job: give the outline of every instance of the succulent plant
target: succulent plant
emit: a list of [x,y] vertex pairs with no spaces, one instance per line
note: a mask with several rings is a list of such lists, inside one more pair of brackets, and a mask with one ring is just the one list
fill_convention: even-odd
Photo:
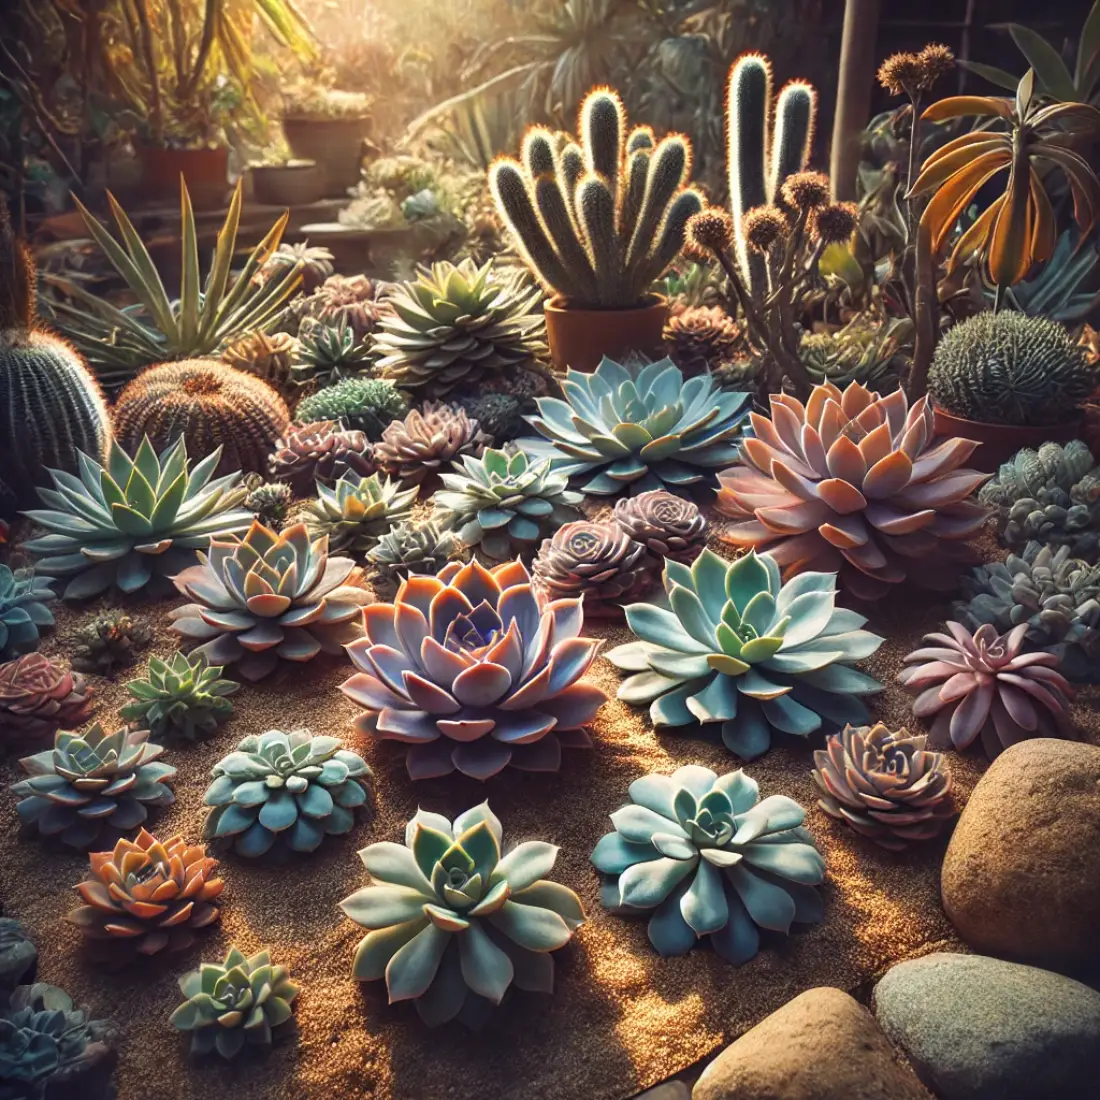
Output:
[[981,504],[994,507],[1000,540],[1011,549],[1021,550],[1032,540],[1057,546],[1068,546],[1074,556],[1093,562],[1100,558],[1100,471],[1088,446],[1079,439],[1063,445],[1051,442],[1042,444],[1036,451],[1025,448],[1018,451],[1010,462],[1002,464],[996,476],[978,491]]
[[69,671],[60,664],[37,653],[30,653],[0,666],[0,733],[5,741],[53,738],[59,728],[75,729],[85,722],[93,706],[93,692],[80,674]]
[[644,603],[626,607],[627,623],[639,640],[615,648],[605,655],[616,666],[633,674],[619,688],[618,698],[636,705],[650,704],[650,717],[657,729],[720,722],[723,743],[742,758],[750,761],[768,751],[774,730],[804,737],[824,726],[866,722],[867,712],[860,697],[881,690],[882,685],[849,665],[876,652],[884,639],[861,629],[867,619],[836,605],[836,576],[809,571],[783,584],[777,562],[770,556],[751,552],[730,563],[705,548],[690,567],[667,559],[663,578],[671,610]]
[[979,313],[948,330],[936,346],[928,376],[929,395],[947,412],[976,421],[1014,425],[1040,425],[1061,423],[1100,384],[1100,375],[1061,323],[1012,311]]
[[195,941],[194,932],[215,923],[221,915],[214,902],[224,890],[224,881],[213,874],[218,860],[208,856],[201,845],[189,846],[181,835],[162,842],[142,827],[133,841],[120,838],[112,850],[89,853],[90,873],[76,888],[85,903],[66,916],[89,939],[100,941],[125,941],[139,953],[150,956],[164,950],[175,952],[189,948]]
[[188,360],[148,368],[131,381],[122,391],[114,408],[115,438],[128,453],[136,452],[146,437],[158,452],[182,439],[192,460],[204,459],[220,449],[220,456],[213,471],[218,477],[244,472],[265,472],[271,448],[290,423],[287,404],[265,381],[213,360]]
[[352,276],[332,275],[315,292],[303,298],[291,308],[299,323],[299,331],[311,329],[305,322],[313,321],[327,327],[337,329],[344,327],[351,331],[356,344],[362,343],[375,329],[380,319],[389,313],[389,306],[379,299],[381,285],[362,275]]
[[218,448],[191,469],[183,437],[158,455],[146,436],[132,460],[114,441],[105,467],[83,455],[80,479],[51,470],[55,488],[38,490],[46,509],[29,510],[26,515],[49,533],[26,542],[25,549],[39,558],[37,569],[48,577],[70,578],[64,591],[65,598],[82,599],[95,596],[114,585],[127,594],[139,590],[155,578],[158,585],[193,559],[193,551],[207,546],[213,534],[225,535],[245,530],[251,518],[239,505],[246,491],[234,488],[240,475],[236,473],[210,480],[221,455]]
[[685,380],[679,369],[668,359],[637,366],[621,365],[605,358],[593,374],[568,370],[562,387],[565,399],[548,397],[537,400],[538,414],[528,420],[545,439],[528,438],[518,441],[522,449],[537,457],[550,457],[564,474],[585,479],[580,487],[587,494],[614,495],[625,489],[636,492],[669,487],[677,489],[705,480],[711,470],[734,461],[752,399],[751,394],[721,391],[706,374]]
[[241,506],[266,526],[278,528],[287,517],[294,502],[293,490],[288,484],[281,482],[264,482],[259,474],[250,475],[253,480],[245,483],[248,491]]
[[669,775],[650,774],[634,781],[629,788],[631,802],[610,815],[615,830],[602,838],[591,855],[594,866],[609,878],[601,897],[607,907],[622,914],[653,911],[648,924],[649,941],[662,956],[685,955],[703,936],[727,962],[738,966],[758,954],[761,928],[788,934],[792,923],[816,923],[823,919],[823,904],[815,888],[824,881],[825,862],[802,825],[806,811],[792,799],[778,794],[759,801],[758,784],[740,770],[721,776],[706,768],[690,764]]
[[8,565],[0,564],[0,659],[7,660],[21,653],[35,650],[39,644],[41,628],[53,625],[55,620],[47,605],[57,598],[50,581],[36,575],[34,568],[12,570]]
[[307,239],[297,243],[281,243],[262,265],[256,277],[261,284],[280,277],[288,270],[297,268],[302,275],[301,292],[307,295],[312,294],[334,274],[334,256],[330,250],[322,246],[310,246]]
[[900,346],[912,330],[911,322],[896,319],[888,324],[880,325],[857,319],[838,331],[802,334],[797,353],[815,385],[830,381],[842,391],[851,383],[858,383],[870,389],[880,390],[893,388],[897,383],[895,363]]
[[617,524],[585,520],[566,523],[542,543],[532,567],[532,578],[537,591],[546,599],[582,598],[585,613],[591,617],[621,617],[623,602],[643,594],[655,584],[655,570],[644,545],[636,542]]
[[707,521],[696,504],[663,490],[652,490],[633,497],[622,498],[616,502],[613,515],[614,522],[620,526],[632,540],[643,545],[658,559],[667,558],[689,565],[706,544]]
[[200,562],[173,578],[178,589],[193,602],[172,611],[173,631],[186,641],[200,644],[192,652],[219,666],[236,665],[237,672],[247,680],[260,680],[274,671],[280,658],[305,663],[321,652],[339,655],[342,645],[361,635],[360,608],[370,598],[352,577],[355,562],[343,557],[330,557],[325,537],[311,543],[304,524],[294,524],[279,534],[255,521],[243,539],[212,540],[208,554],[199,554]]
[[409,743],[407,766],[413,779],[435,778],[457,771],[484,780],[510,765],[528,771],[554,771],[559,767],[562,747],[587,747],[591,742],[585,729],[606,698],[599,688],[582,680],[600,644],[580,635],[584,620],[579,599],[552,600],[540,607],[524,564],[515,560],[488,570],[475,561],[465,565],[451,561],[435,577],[412,575],[403,581],[393,603],[374,603],[364,610],[366,637],[346,647],[357,672],[341,686],[341,691],[366,711],[355,724],[362,734]]
[[114,1046],[117,1033],[111,1021],[92,1020],[88,1009],[75,1007],[71,998],[60,988],[45,983],[17,986],[0,1000],[0,1086],[4,1100],[49,1100],[54,1096],[78,1095],[87,1100],[104,1100],[115,1093],[109,1083],[117,1058]]
[[59,836],[63,842],[75,848],[87,848],[100,839],[107,828],[122,833],[145,822],[149,808],[170,805],[175,799],[167,781],[176,775],[176,769],[157,760],[164,748],[149,742],[149,732],[122,729],[109,734],[97,723],[84,733],[58,731],[52,749],[22,759],[20,763],[30,777],[11,786],[12,792],[22,798],[16,808],[22,823],[35,826],[44,837]]
[[131,665],[138,652],[148,647],[152,640],[153,634],[151,627],[142,620],[135,620],[127,613],[117,610],[111,610],[96,616],[76,632],[72,648],[72,666],[80,672],[91,673],[107,677],[117,668]]
[[360,376],[370,368],[373,361],[372,342],[368,336],[358,341],[352,328],[344,320],[335,326],[307,320],[300,326],[298,358],[293,367],[293,377],[299,384],[312,382],[324,388],[346,379]]
[[409,519],[418,491],[417,485],[402,491],[400,482],[380,478],[378,474],[360,478],[348,472],[331,489],[318,482],[316,499],[310,503],[304,519],[312,540],[326,535],[331,550],[365,554],[394,523]]
[[385,979],[390,1004],[411,999],[421,1019],[431,1027],[456,1019],[478,1028],[511,987],[534,992],[552,992],[554,972],[551,952],[565,946],[585,918],[579,897],[570,889],[546,878],[556,859],[558,847],[541,841],[522,842],[502,857],[502,825],[485,802],[451,820],[420,809],[406,827],[404,845],[380,841],[359,852],[373,883],[344,899],[340,906],[350,919],[369,931],[356,950],[352,976],[364,982]]
[[962,541],[976,533],[985,521],[988,509],[966,498],[988,475],[961,467],[979,444],[961,437],[935,441],[933,410],[924,397],[910,407],[901,389],[882,398],[855,382],[842,392],[830,382],[815,387],[805,405],[787,394],[771,396],[771,418],[752,413],[753,437],[743,441],[739,463],[721,474],[717,510],[735,520],[722,537],[735,546],[767,550],[789,577],[806,569],[840,571],[840,585],[859,599],[874,600],[909,578],[930,587],[951,587],[957,578],[943,561],[968,553]]
[[380,356],[378,368],[401,388],[440,397],[458,386],[466,387],[483,377],[524,368],[546,352],[543,336],[545,322],[541,313],[532,312],[542,299],[540,289],[530,286],[520,271],[500,282],[494,278],[491,261],[479,268],[468,258],[456,266],[445,261],[421,269],[416,280],[398,285],[388,300],[393,314],[383,318],[375,335],[375,350]]
[[16,986],[32,979],[37,966],[38,956],[37,949],[20,922],[12,918],[0,918],[0,991],[9,991]]
[[658,143],[651,128],[640,125],[627,133],[625,111],[620,95],[608,88],[595,88],[582,100],[579,116],[579,144],[571,140],[563,145],[551,130],[533,126],[525,135],[520,161],[499,157],[490,168],[489,183],[497,208],[517,250],[546,289],[574,307],[623,309],[638,305],[682,249],[686,221],[703,207],[702,196],[686,187],[690,174],[691,148],[685,136],[671,134]]
[[813,778],[821,793],[818,804],[824,812],[887,850],[902,851],[912,842],[935,838],[954,814],[951,772],[943,754],[926,750],[927,737],[910,735],[904,728],[895,733],[880,722],[872,726],[849,726],[827,738],[825,750],[815,750]]
[[485,392],[480,394],[459,399],[458,405],[472,421],[476,421],[483,432],[490,437],[492,444],[499,447],[512,440],[524,430],[525,422],[523,414],[524,402],[519,396],[508,392]]
[[344,835],[354,826],[354,809],[366,803],[367,793],[361,782],[373,774],[360,756],[344,747],[338,738],[316,735],[301,729],[288,732],[273,730],[243,739],[236,749],[213,766],[214,780],[204,795],[204,804],[211,807],[203,829],[205,839],[232,838],[237,854],[258,858],[280,840],[295,852],[313,852],[327,835]]
[[272,1039],[272,1029],[288,1021],[292,1014],[291,1005],[298,993],[285,966],[272,964],[269,952],[264,950],[248,957],[232,946],[222,964],[204,963],[196,970],[186,973],[178,982],[186,1001],[171,1014],[170,1021],[178,1030],[192,1033],[191,1054],[208,1054],[215,1051],[228,1060],[236,1056],[246,1045],[270,1046]]
[[233,342],[222,353],[222,361],[234,368],[259,378],[290,402],[297,399],[297,385],[293,375],[293,366],[298,356],[298,340],[289,334],[281,332],[272,333],[252,332]]
[[298,407],[297,418],[299,422],[338,421],[347,428],[363,432],[372,441],[381,440],[385,429],[394,421],[400,421],[408,411],[408,400],[389,380],[351,377],[337,382],[304,399]]
[[724,365],[743,358],[747,351],[744,333],[735,320],[719,306],[697,306],[687,308],[673,315],[665,326],[664,339],[669,357],[686,377],[713,372]]
[[440,472],[449,463],[458,461],[466,456],[480,457],[491,442],[489,436],[482,432],[476,419],[471,419],[464,410],[441,402],[425,402],[422,409],[414,409],[402,420],[395,421],[386,428],[374,452],[378,466],[391,476],[400,478],[404,484],[419,484]]
[[949,634],[935,633],[924,636],[931,645],[908,654],[898,680],[909,692],[919,695],[912,706],[915,717],[932,720],[929,741],[933,748],[966,748],[979,738],[990,760],[1011,745],[1031,737],[1077,738],[1068,717],[1068,701],[1073,698],[1073,689],[1058,669],[1058,656],[1048,652],[1023,652],[1028,626],[1023,622],[1002,635],[990,624],[981,625],[973,634],[958,622],[947,622]]
[[175,736],[189,741],[212,733],[232,715],[233,705],[228,697],[239,689],[239,683],[221,678],[222,667],[209,665],[202,655],[191,658],[177,651],[167,661],[155,656],[150,659],[147,678],[131,680],[126,686],[134,701],[121,706],[119,714],[134,727],[147,730],[158,739]]
[[[1080,246],[1079,234],[1070,229],[1062,233],[1049,260],[1041,266],[1034,277],[1006,289],[1004,305],[1027,315],[1044,317],[1072,326],[1086,320],[1100,303],[1100,293],[1095,289],[1097,272],[1100,267],[1100,256],[1095,249]],[[982,288],[989,308],[996,302],[995,288]]]
[[433,522],[418,524],[401,521],[380,537],[376,545],[365,556],[387,582],[398,583],[404,574],[437,574],[449,560],[458,555],[461,546],[454,533],[443,529]]
[[287,482],[298,497],[311,497],[316,483],[331,485],[348,473],[365,478],[376,471],[373,449],[364,432],[342,429],[335,421],[319,421],[302,425],[291,425],[277,443],[268,465],[272,477]]
[[580,516],[575,506],[582,500],[581,494],[569,491],[567,476],[552,471],[550,459],[532,461],[522,452],[489,449],[479,458],[467,454],[453,467],[454,472],[440,475],[444,487],[435,494],[436,517],[439,522],[455,529],[461,542],[471,547],[477,547],[489,558],[499,560],[531,552],[539,539]]

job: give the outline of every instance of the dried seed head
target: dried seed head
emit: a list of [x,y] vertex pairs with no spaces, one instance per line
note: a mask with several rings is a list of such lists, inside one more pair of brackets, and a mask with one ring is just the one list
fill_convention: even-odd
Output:
[[743,233],[750,247],[755,251],[766,254],[775,243],[785,239],[789,230],[788,222],[781,211],[776,206],[761,206],[752,209],[745,214],[742,224]]
[[813,231],[817,238],[825,244],[846,243],[850,240],[857,227],[859,211],[855,203],[843,202],[828,205],[817,211],[814,216]]
[[732,219],[726,211],[716,207],[709,207],[692,216],[687,225],[686,238],[688,255],[697,260],[710,260],[713,254],[727,252],[732,244],[734,232]]
[[887,58],[881,65],[878,72],[879,83],[892,95],[911,95],[923,87],[925,67],[917,53],[897,53]]
[[921,90],[927,90],[940,78],[955,67],[955,56],[949,47],[936,43],[930,43],[923,48],[917,56],[921,66],[922,70],[919,86]]
[[821,173],[810,171],[802,171],[794,174],[787,178],[782,187],[782,197],[787,204],[800,211],[813,210],[826,205],[830,199],[830,186],[828,177]]

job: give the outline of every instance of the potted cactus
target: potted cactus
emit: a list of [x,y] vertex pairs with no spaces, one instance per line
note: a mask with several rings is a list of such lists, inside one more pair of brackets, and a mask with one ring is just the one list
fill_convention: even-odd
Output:
[[668,314],[666,301],[653,291],[654,284],[681,250],[687,221],[703,207],[701,195],[687,187],[692,149],[685,138],[673,134],[658,142],[649,126],[639,126],[627,133],[625,111],[618,94],[608,89],[595,89],[585,99],[580,112],[580,139],[563,145],[550,130],[536,126],[527,132],[519,161],[503,158],[492,165],[488,178],[496,206],[519,251],[551,297],[545,306],[549,348],[555,368],[593,371],[604,356],[618,360],[630,351],[653,353],[659,351]]
[[370,98],[364,94],[335,90],[316,85],[302,85],[287,96],[282,122],[284,136],[295,158],[316,162],[324,177],[324,193],[329,196],[343,197],[348,188],[354,187],[359,178],[364,139],[368,137],[370,122]]

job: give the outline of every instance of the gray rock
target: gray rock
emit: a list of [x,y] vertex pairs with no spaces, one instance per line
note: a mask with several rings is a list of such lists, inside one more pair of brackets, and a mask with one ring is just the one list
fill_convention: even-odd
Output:
[[937,953],[919,959],[900,963],[886,973],[874,990],[874,1009],[882,1029],[907,1054],[917,1074],[944,1100],[1094,1100],[1100,1093],[1100,993],[1063,975],[983,956]]

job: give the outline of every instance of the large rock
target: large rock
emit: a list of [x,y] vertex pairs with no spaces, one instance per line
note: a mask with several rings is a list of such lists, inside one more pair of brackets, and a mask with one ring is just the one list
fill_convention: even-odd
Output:
[[976,951],[1067,970],[1100,962],[1100,747],[1055,739],[1033,739],[1017,744],[1000,755],[978,783],[961,816],[946,853],[941,878],[943,905],[961,937]]
[[692,1100],[928,1100],[928,1095],[914,1075],[895,1061],[894,1052],[870,1013],[847,994],[835,988],[816,988],[799,995],[735,1041],[707,1067],[693,1089]]
[[942,1100],[1094,1100],[1100,1093],[1100,993],[1063,975],[983,956],[937,953],[892,967],[874,989],[874,1009],[884,1032],[905,1051],[918,1074]]

